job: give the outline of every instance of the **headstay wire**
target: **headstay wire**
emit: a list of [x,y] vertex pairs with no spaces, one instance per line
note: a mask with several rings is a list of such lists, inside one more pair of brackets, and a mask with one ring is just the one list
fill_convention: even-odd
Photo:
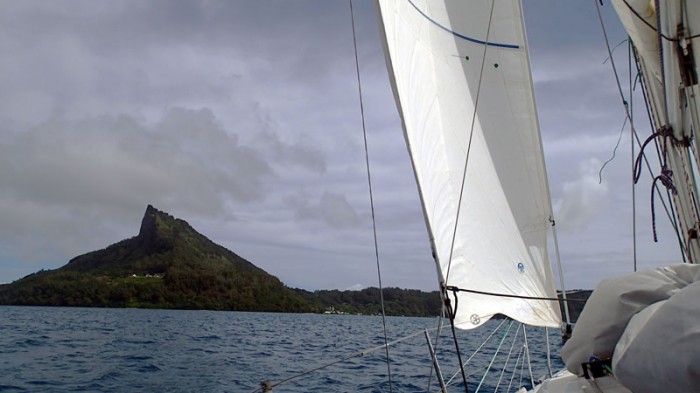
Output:
[[393,385],[392,381],[386,319],[383,291],[377,235],[376,222],[372,186],[369,156],[365,117],[363,99],[361,78],[357,45],[356,32],[353,5],[353,1],[349,0],[355,62],[359,101],[363,135],[368,186],[370,203],[372,222],[374,246],[379,289],[383,330],[383,334],[385,350],[387,370],[387,374],[390,392],[393,392]]
[[[495,5],[496,0],[492,0],[488,23],[486,33],[478,82],[472,117],[468,142],[465,158],[462,180],[457,206],[457,210],[448,260],[448,265],[443,284],[444,299],[449,302],[449,298],[446,288],[449,282],[449,278],[458,226],[462,205],[462,201],[466,183],[468,165],[473,139],[475,128],[477,112],[486,59],[486,55],[489,44],[490,33]],[[447,303],[447,310],[449,318],[455,347],[462,376],[465,392],[468,392],[467,376],[462,365],[461,352],[459,348],[454,322],[457,305],[457,293],[453,292],[455,300],[455,306],[453,311],[451,304]]]

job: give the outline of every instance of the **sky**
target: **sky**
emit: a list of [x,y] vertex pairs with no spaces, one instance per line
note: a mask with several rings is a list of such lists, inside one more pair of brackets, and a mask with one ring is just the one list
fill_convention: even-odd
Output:
[[[0,283],[8,283],[41,269],[57,269],[74,257],[138,234],[141,219],[148,204],[189,222],[199,232],[280,278],[288,286],[309,289],[358,289],[378,284],[349,3],[341,0],[249,1],[186,1],[0,0],[0,177]],[[612,155],[625,119],[593,0],[524,0],[534,82],[566,288],[593,288],[600,279],[632,271],[630,135],[625,128],[614,160],[606,166],[599,184],[599,169]],[[353,1],[382,282],[384,286],[437,290],[437,279],[421,208],[384,62],[374,7],[370,0]],[[681,261],[668,220],[658,219],[659,244],[651,240],[650,178],[646,174],[636,188],[638,263],[640,269]],[[607,1],[601,8],[613,47],[627,38]],[[627,70],[626,44],[615,50],[618,69]],[[637,130],[644,138],[650,132],[641,119]],[[657,216],[664,215],[657,203]]]

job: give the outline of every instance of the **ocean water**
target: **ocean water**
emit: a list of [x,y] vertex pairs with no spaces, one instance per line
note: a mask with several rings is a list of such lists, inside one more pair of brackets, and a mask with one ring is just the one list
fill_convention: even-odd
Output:
[[[383,344],[382,317],[342,315],[287,314],[165,310],[26,307],[0,306],[0,392],[253,392],[264,379],[275,383],[317,367],[337,361]],[[387,332],[389,341],[417,333],[417,335],[390,347],[392,390],[396,392],[426,392],[432,380],[430,391],[439,391],[434,377],[430,377],[433,367],[423,330],[437,327],[437,318],[387,317]],[[390,392],[385,352],[383,348],[302,376],[275,387],[272,392]],[[522,361],[524,355],[521,330],[517,341],[511,338],[518,327],[513,323],[509,337],[503,338],[504,326],[466,366],[470,391],[474,392],[500,343],[499,356],[484,381],[480,391],[491,392],[499,382],[498,392],[515,391],[522,385],[529,386],[529,371]],[[459,370],[451,334],[448,326],[438,341],[437,351],[441,369],[446,381]],[[533,349],[544,343],[543,329],[527,329],[527,336],[533,373],[537,379],[547,372],[544,353]],[[491,321],[474,333],[459,332],[459,342],[463,359],[467,359],[501,321]],[[560,340],[556,332],[551,332],[552,352],[558,355]],[[500,372],[510,352],[509,367],[519,361],[516,372]],[[451,391],[464,391],[459,374],[453,382]],[[554,372],[562,363],[554,356]]]

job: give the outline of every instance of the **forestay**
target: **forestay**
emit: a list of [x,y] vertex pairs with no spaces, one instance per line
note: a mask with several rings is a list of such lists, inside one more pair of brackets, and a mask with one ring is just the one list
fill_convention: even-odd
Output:
[[[530,297],[557,297],[547,251],[547,236],[551,223],[551,206],[535,107],[530,69],[520,3],[515,0],[498,0],[493,8],[490,1],[378,0],[381,30],[391,80],[424,209],[424,213],[434,249],[440,280],[447,285],[464,289]],[[499,312],[527,324],[556,327],[562,323],[557,301],[510,298],[459,292],[455,323],[460,328],[475,328]],[[453,307],[456,301],[449,293]]]

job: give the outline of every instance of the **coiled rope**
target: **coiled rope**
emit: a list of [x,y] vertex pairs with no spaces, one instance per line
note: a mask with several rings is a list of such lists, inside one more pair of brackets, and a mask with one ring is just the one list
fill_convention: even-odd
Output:
[[[659,187],[653,187],[660,200],[667,216],[668,220],[672,223],[672,227],[676,236],[683,261],[686,262],[686,256],[683,241],[676,216],[672,214],[663,196]],[[650,108],[650,98],[648,94],[644,77],[640,69],[639,61],[637,59],[636,49],[632,45],[636,68],[643,94],[645,108],[651,129],[654,129],[654,115]],[[654,177],[649,161],[645,153],[642,157],[648,172]],[[659,162],[662,162],[661,150],[658,143],[655,143],[656,151]],[[640,151],[643,150],[643,145],[636,133],[633,133],[636,142],[640,149]],[[671,200],[670,190],[666,190],[668,200]],[[641,169],[637,171],[641,173]],[[633,166],[633,173],[635,172]],[[639,165],[641,167],[641,161]]]
[[[665,147],[663,150],[662,157],[661,173],[654,178],[652,183],[651,202],[652,225],[654,242],[658,242],[658,238],[656,228],[655,201],[655,195],[653,191],[656,187],[657,182],[660,182],[664,187],[675,195],[678,193],[673,181],[673,171],[668,168],[666,158],[667,156]],[[634,168],[634,183],[637,183],[641,175],[641,162],[644,155],[644,148],[658,137],[669,138],[677,143],[683,143],[685,142],[675,140],[671,127],[663,127],[648,137],[643,144],[635,161]],[[666,145],[664,142],[662,146]]]

